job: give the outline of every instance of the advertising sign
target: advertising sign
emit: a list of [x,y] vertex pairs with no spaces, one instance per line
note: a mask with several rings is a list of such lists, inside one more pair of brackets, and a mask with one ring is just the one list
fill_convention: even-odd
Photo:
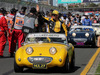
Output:
[[37,3],[38,3],[38,0],[32,0],[32,2]]
[[100,2],[100,0],[83,0],[83,2]]
[[38,0],[23,0],[21,1],[31,2],[38,3]]
[[58,0],[58,4],[67,3],[82,3],[82,0]]

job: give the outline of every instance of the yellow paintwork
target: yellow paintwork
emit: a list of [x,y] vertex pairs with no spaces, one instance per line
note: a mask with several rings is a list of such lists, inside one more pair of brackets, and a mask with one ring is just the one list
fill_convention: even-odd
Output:
[[[47,63],[47,68],[56,66],[61,67],[63,67],[65,63],[65,58],[66,60],[67,54],[68,54],[70,62],[71,62],[71,58],[74,50],[74,47],[70,44],[69,43],[70,47],[70,48],[63,44],[59,44],[49,43],[44,43],[40,44],[39,43],[35,44],[28,44],[19,48],[16,52],[15,55],[15,60],[18,66],[24,66],[31,67],[34,65],[28,61],[27,58],[33,56],[31,57],[36,56],[44,56],[47,57],[45,56],[50,57],[54,58],[53,59],[48,65]],[[49,52],[49,50],[51,47],[55,47],[57,49],[57,53],[55,55],[51,55]],[[31,55],[28,55],[26,52],[26,48],[28,47],[32,47],[34,51]],[[59,62],[59,59],[62,59],[62,62]],[[22,61],[18,61],[19,57],[21,60]],[[40,55],[41,54],[43,55]]]

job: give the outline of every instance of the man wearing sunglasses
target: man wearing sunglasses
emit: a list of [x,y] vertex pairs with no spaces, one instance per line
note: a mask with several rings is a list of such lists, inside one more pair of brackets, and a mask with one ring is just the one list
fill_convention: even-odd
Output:
[[[65,23],[59,19],[59,12],[56,10],[55,9],[52,13],[52,18],[48,18],[44,17],[40,14],[38,14],[39,21],[42,21],[48,24],[49,33],[65,33],[66,37],[67,35],[67,29]],[[36,8],[38,13],[39,13],[39,7],[38,4]]]
[[51,33],[55,32],[53,33],[64,33],[65,32],[66,37],[67,35],[67,29],[65,23],[59,19],[59,12],[56,10],[54,10],[52,14],[53,18],[52,17],[49,23],[49,32]]

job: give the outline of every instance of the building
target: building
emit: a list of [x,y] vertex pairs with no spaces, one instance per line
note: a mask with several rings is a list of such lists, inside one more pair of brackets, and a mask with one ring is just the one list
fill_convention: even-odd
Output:
[[53,6],[62,6],[62,5],[66,7],[68,5],[66,4],[58,4],[58,0],[53,0]]
[[31,2],[38,3],[38,0],[20,0],[22,1]]
[[40,4],[51,5],[50,2],[50,0],[38,0],[39,5]]
[[53,0],[53,6],[58,6],[58,0]]
[[50,5],[53,6],[53,0],[48,0],[50,1]]

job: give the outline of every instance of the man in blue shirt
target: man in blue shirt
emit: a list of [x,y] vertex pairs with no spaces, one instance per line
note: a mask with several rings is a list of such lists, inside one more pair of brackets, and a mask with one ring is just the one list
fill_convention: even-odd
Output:
[[87,26],[92,26],[92,22],[88,17],[88,15],[86,15],[85,18],[84,20],[83,18],[82,25]]

